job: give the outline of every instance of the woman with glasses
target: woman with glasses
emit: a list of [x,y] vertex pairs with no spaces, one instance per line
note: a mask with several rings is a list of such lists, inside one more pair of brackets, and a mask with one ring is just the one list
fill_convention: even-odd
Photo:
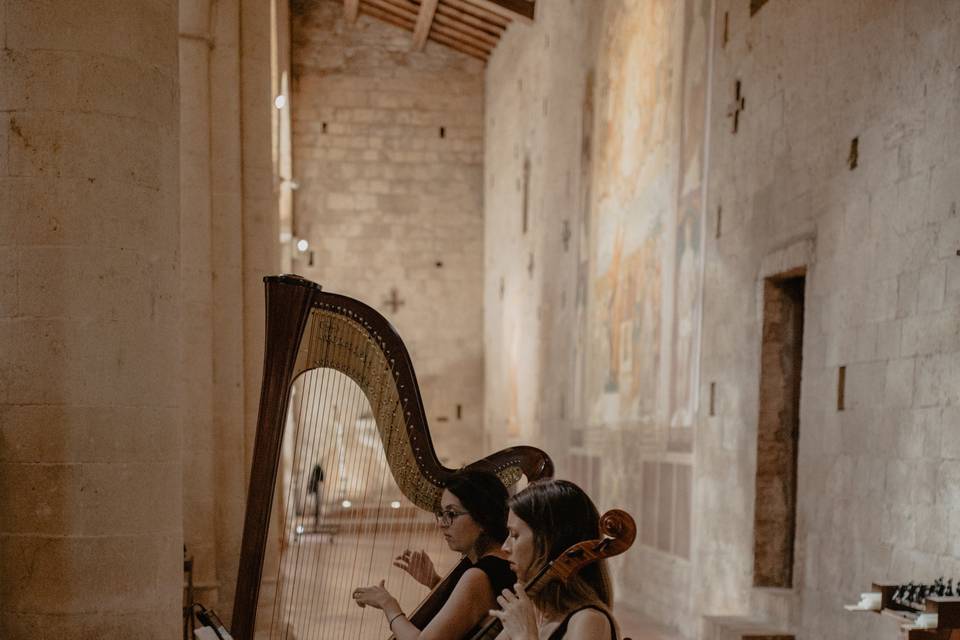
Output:
[[[371,606],[382,610],[392,633],[400,640],[447,640],[465,637],[496,605],[496,596],[517,581],[501,546],[507,535],[507,490],[495,474],[481,471],[465,470],[453,475],[442,494],[440,511],[436,515],[438,524],[449,547],[463,554],[473,565],[460,578],[446,602],[424,629],[419,629],[410,622],[394,597],[381,584],[354,590],[353,597],[358,606]],[[407,550],[393,562],[427,587],[432,588],[441,580],[425,552]]]
[[532,483],[509,500],[508,535],[503,547],[519,580],[514,592],[506,588],[496,599],[502,610],[489,612],[500,619],[505,629],[497,640],[617,640],[617,625],[610,611],[613,598],[612,589],[604,560],[589,564],[567,580],[550,582],[535,595],[528,598],[521,585],[530,580],[550,561],[577,543],[600,538],[599,513],[590,498],[576,484],[563,480],[546,480]]

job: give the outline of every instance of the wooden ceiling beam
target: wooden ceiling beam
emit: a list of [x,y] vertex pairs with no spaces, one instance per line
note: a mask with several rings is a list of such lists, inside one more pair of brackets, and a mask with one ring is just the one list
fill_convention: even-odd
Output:
[[363,0],[362,9],[363,13],[379,19],[383,21],[406,30],[412,30],[415,24],[415,20],[403,14],[401,10],[394,7],[388,3],[381,0]]
[[[434,19],[434,26],[441,25],[457,31],[461,31],[465,34],[488,44],[491,48],[496,46],[502,31],[489,23],[473,18],[475,22],[485,25],[486,30],[474,27],[472,23],[450,15],[450,9],[441,3],[436,8]],[[419,15],[420,7],[411,0],[382,0],[381,6],[390,5],[403,11],[404,15],[415,20]],[[455,14],[472,18],[469,14],[452,10]]]
[[[362,0],[364,13],[377,17],[408,30],[413,30],[416,24],[417,14],[411,13],[411,7],[416,7],[411,3],[398,0]],[[457,42],[470,50],[457,49],[474,56],[486,58],[496,45],[496,41],[489,42],[440,24],[434,24],[429,34],[429,38],[450,46],[450,42]],[[392,22],[382,16],[387,14],[393,18]],[[438,34],[441,38],[432,38]],[[377,13],[368,9],[375,9]]]
[[493,35],[464,23],[438,13],[434,19],[436,25],[448,28],[455,31],[460,32],[475,39],[487,43],[490,47],[494,47],[498,44],[499,38],[497,35]]
[[430,33],[439,0],[421,0],[419,11],[413,34],[412,43],[412,50],[417,51],[422,50]]
[[359,0],[344,0],[344,14],[347,22],[352,24],[356,22],[359,11]]
[[469,45],[449,37],[441,33],[431,32],[430,39],[466,54],[484,61],[485,62],[489,56],[489,51]]
[[533,23],[535,11],[533,2],[529,2],[526,0],[468,0],[468,2],[490,12],[511,20],[519,20],[529,24]]
[[439,34],[451,39],[456,40],[468,45],[488,52],[496,46],[496,41],[492,42],[476,38],[461,31],[456,30],[444,25],[439,24],[435,24],[430,34]]
[[[496,44],[495,40],[489,36],[481,39],[445,24],[434,23],[428,34],[429,39],[478,59],[486,61],[492,49]],[[413,31],[416,27],[418,15],[416,5],[409,0],[360,0],[362,13],[409,31]]]
[[490,12],[480,8],[463,0],[444,0],[444,6],[448,6],[474,16],[486,22],[496,25],[502,29],[506,27],[510,22],[510,18],[505,18],[499,14]]
[[400,9],[402,9],[416,19],[419,13],[419,5],[411,0],[386,0],[387,3],[395,6]]
[[502,25],[489,22],[473,15],[457,9],[445,3],[441,3],[438,7],[437,11],[437,15],[446,17],[490,34],[496,37],[500,36],[505,28]]

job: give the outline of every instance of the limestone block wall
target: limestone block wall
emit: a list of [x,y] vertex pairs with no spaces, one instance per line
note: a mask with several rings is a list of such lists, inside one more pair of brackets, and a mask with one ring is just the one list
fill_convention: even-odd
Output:
[[[708,236],[702,385],[717,382],[717,416],[702,420],[698,436],[698,528],[712,535],[696,552],[703,572],[694,597],[710,610],[750,609],[788,624],[808,638],[897,637],[887,621],[844,615],[837,604],[852,599],[873,580],[923,580],[958,574],[960,551],[950,533],[958,511],[956,429],[957,302],[951,294],[956,263],[960,166],[954,156],[960,134],[956,105],[960,90],[957,68],[960,7],[950,2],[791,3],[770,1],[751,17],[747,3],[718,1],[716,29],[727,23],[727,42],[716,47],[711,122],[709,227],[717,232]],[[807,266],[800,415],[796,554],[793,589],[786,595],[751,589],[752,505],[756,462],[763,278],[800,266]],[[738,79],[746,103],[735,135],[727,114]],[[838,410],[839,367],[845,367],[844,410]]]
[[199,601],[209,605],[217,599],[217,510],[216,465],[209,463],[216,457],[217,443],[213,427],[213,343],[214,328],[212,317],[214,308],[211,254],[213,232],[210,222],[211,210],[210,163],[210,7],[207,1],[181,2],[179,19],[180,43],[180,124],[183,135],[180,146],[181,266],[181,288],[183,297],[182,400],[184,433],[183,444],[184,474],[184,543],[194,562],[194,581]]
[[277,205],[272,150],[272,125],[276,110],[273,105],[271,43],[288,28],[282,20],[271,21],[271,3],[246,0],[212,3],[208,0],[182,0],[180,4],[180,60],[181,290],[183,294],[180,391],[184,430],[183,452],[184,542],[193,561],[195,598],[205,606],[214,607],[228,624],[236,578],[262,370],[263,293],[262,276],[280,272]]
[[555,459],[559,475],[581,483],[602,509],[620,507],[632,512],[641,528],[635,548],[612,564],[619,592],[618,608],[650,612],[676,627],[690,619],[692,476],[699,310],[704,126],[709,2],[541,3],[533,27],[512,26],[496,50],[487,72],[485,328],[488,433],[494,444],[532,442],[544,447]]
[[[616,573],[631,603],[694,638],[707,632],[704,615],[742,616],[794,631],[800,638],[896,637],[897,627],[881,617],[846,615],[841,608],[874,580],[931,580],[939,575],[958,576],[960,552],[950,533],[957,523],[956,361],[960,345],[954,279],[958,247],[958,126],[960,6],[949,2],[746,2],[718,0],[675,14],[676,2],[610,2],[584,16],[573,6],[540,5],[534,27],[510,27],[488,67],[485,203],[488,247],[486,268],[487,430],[494,442],[534,439],[562,460],[559,473],[583,481],[600,503],[621,500],[640,518],[641,538]],[[754,588],[754,513],[757,461],[765,279],[806,269],[800,394],[796,518],[791,588]],[[702,148],[700,226],[703,275],[700,352],[669,346],[690,332],[682,315],[669,319],[690,293],[678,286],[684,263],[663,258],[687,241],[685,184],[698,184],[686,144]],[[662,266],[659,297],[642,288],[650,262],[621,260],[621,274],[635,289],[609,284],[593,266],[615,263],[618,252],[599,250],[618,209],[626,212],[625,235],[646,233],[648,221],[673,205],[676,217],[663,216],[663,241],[648,248]],[[676,554],[677,519],[663,526],[664,485],[679,491],[683,465],[691,470],[689,555]],[[657,352],[661,374],[635,396],[636,404],[598,403]],[[606,320],[630,293],[661,322],[658,340],[643,332],[651,317],[642,315],[618,333]],[[582,316],[564,315],[551,288],[568,286],[578,263],[587,269]],[[676,371],[692,374],[691,445],[685,454]],[[611,179],[660,186],[633,200],[610,201]],[[558,240],[564,219],[576,219],[586,205],[589,223],[569,229],[579,255],[566,254]],[[578,130],[561,115],[593,109],[593,127]],[[689,66],[697,40],[703,44],[703,88]],[[558,174],[574,195],[547,208]],[[703,138],[685,135],[697,104],[702,104]],[[842,410],[837,399],[841,366],[846,377]],[[575,161],[574,139],[593,152]],[[595,85],[591,104],[583,99],[592,72]],[[644,26],[631,30],[625,18],[639,15]],[[565,34],[562,48],[547,50],[556,34]],[[572,379],[571,400],[557,397]],[[621,94],[636,99],[617,111]],[[591,366],[604,356],[614,367]]]
[[[326,289],[353,296],[373,306],[393,322],[412,355],[439,456],[449,465],[458,466],[490,452],[481,445],[483,396],[482,313],[481,309],[483,232],[482,179],[484,77],[482,63],[430,42],[423,52],[410,52],[410,33],[362,15],[354,25],[343,20],[343,2],[326,1],[305,3],[292,15],[293,173],[298,188],[294,195],[293,234],[310,242],[310,253],[294,255],[294,270],[322,284]],[[395,291],[397,306],[390,305]]]
[[0,588],[0,637],[29,638],[42,634],[66,638],[117,637],[171,638],[179,634],[183,539],[180,398],[176,379],[180,337],[177,2],[111,3],[67,0],[63,2],[4,2],[0,7],[0,268]]

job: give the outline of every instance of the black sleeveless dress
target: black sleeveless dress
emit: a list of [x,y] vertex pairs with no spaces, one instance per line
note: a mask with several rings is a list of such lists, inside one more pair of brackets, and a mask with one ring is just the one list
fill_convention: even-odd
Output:
[[611,640],[618,640],[615,624],[609,612],[597,605],[586,605],[586,606],[573,610],[566,615],[559,627],[554,630],[547,640],[560,640],[565,636],[571,617],[581,611],[587,609],[594,609],[599,611],[607,617],[611,630]]
[[481,570],[485,573],[491,584],[495,598],[501,594],[504,589],[512,589],[517,581],[516,575],[510,568],[508,561],[502,558],[488,555],[479,559],[473,566]]

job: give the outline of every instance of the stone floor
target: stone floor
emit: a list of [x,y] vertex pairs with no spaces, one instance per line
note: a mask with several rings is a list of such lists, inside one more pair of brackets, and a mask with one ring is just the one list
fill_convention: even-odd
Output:
[[258,611],[257,638],[291,640],[349,638],[359,640],[382,640],[389,635],[382,613],[373,609],[361,609],[352,602],[351,593],[355,587],[375,584],[384,578],[388,590],[396,596],[406,611],[412,611],[427,592],[426,588],[416,583],[404,572],[392,566],[392,559],[406,548],[426,549],[441,570],[451,568],[458,557],[443,545],[431,516],[423,528],[399,537],[373,536],[355,533],[334,535],[306,534],[291,537],[280,559],[280,565],[264,572],[266,581],[270,575],[279,576],[278,588],[262,593]]
[[[273,567],[272,573],[280,576],[280,588],[263,590],[258,615],[256,640],[330,640],[342,638],[382,640],[389,635],[382,615],[377,610],[357,608],[351,601],[350,594],[355,586],[374,584],[384,578],[387,588],[397,596],[406,611],[411,611],[427,592],[425,588],[415,583],[404,573],[392,566],[391,559],[406,547],[425,548],[435,557],[441,570],[452,567],[457,559],[456,555],[442,547],[432,527],[421,530],[416,536],[401,540],[381,537],[377,540],[365,535],[295,535],[286,547],[279,567]],[[643,615],[620,607],[614,609],[624,637],[634,640],[682,640]]]
[[621,634],[623,638],[629,638],[633,640],[683,640],[682,636],[661,626],[645,615],[622,608],[615,607],[615,613],[621,628]]

